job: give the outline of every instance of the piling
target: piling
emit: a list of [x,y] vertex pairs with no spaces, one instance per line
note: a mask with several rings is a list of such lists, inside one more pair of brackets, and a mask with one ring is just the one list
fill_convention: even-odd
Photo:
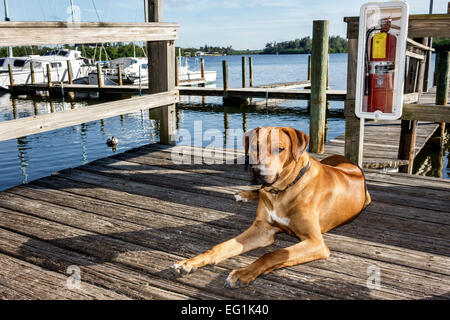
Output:
[[311,78],[311,55],[308,55],[308,59],[307,74],[307,80],[309,80],[310,82]]
[[70,60],[67,60],[67,68],[68,78],[68,82],[69,84],[73,84],[73,77],[72,68]]
[[11,87],[14,86],[14,80],[12,66],[11,64],[8,64],[8,68],[9,76],[10,85]]
[[117,70],[118,78],[118,85],[121,86],[123,85],[122,74],[122,67],[120,64],[117,69],[119,70]]
[[253,61],[252,57],[249,57],[249,86],[252,87],[253,87]]
[[315,153],[324,153],[325,122],[326,116],[326,93],[327,79],[328,53],[329,20],[315,20],[313,24],[312,56],[311,61],[311,101],[310,124],[310,152]]
[[46,67],[47,75],[47,79],[48,87],[51,88],[52,86],[51,70],[50,64],[47,64]]
[[175,86],[179,86],[179,70],[178,59],[176,56],[175,61]]
[[223,83],[224,95],[228,90],[228,64],[226,60],[224,60],[222,61],[223,79]]
[[200,59],[201,63],[201,78],[205,81],[206,81],[205,74],[205,63],[203,58]]
[[35,74],[34,65],[34,61],[31,61],[30,64],[30,76],[31,84],[35,84]]
[[99,89],[102,88],[103,84],[102,83],[102,72],[101,68],[100,63],[98,63],[96,64],[97,70],[97,75],[98,87]]
[[247,79],[246,68],[246,58],[244,55],[242,58],[242,88],[246,88],[247,85],[246,84]]
[[[449,76],[449,65],[450,67],[449,58],[449,51],[442,52],[438,52],[436,56],[437,79],[436,94],[436,99],[435,101],[436,105],[448,105],[448,98]],[[445,122],[440,123],[441,145],[443,145],[446,125]]]

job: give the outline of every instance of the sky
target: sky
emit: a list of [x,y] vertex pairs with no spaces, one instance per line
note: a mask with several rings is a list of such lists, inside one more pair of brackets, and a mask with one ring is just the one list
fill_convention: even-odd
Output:
[[[183,47],[199,47],[204,45],[223,46],[231,46],[235,49],[263,49],[266,43],[286,41],[312,35],[312,20],[330,20],[330,35],[346,36],[346,24],[342,21],[345,16],[359,16],[359,7],[369,1],[359,0],[191,0],[164,0],[164,21],[180,23],[179,37],[175,45]],[[73,0],[75,8],[75,17],[79,17],[79,21],[126,22],[144,22],[144,0]],[[70,0],[7,0],[10,19],[16,21],[64,21],[71,20]],[[430,0],[408,0],[411,14],[428,13]],[[434,0],[434,13],[446,13],[448,0]],[[4,20],[4,0],[0,0],[0,19]]]

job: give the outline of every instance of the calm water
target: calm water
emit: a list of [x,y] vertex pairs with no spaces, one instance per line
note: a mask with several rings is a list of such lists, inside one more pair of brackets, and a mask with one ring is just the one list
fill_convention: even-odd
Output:
[[[148,110],[126,115],[21,138],[0,142],[0,190],[37,179],[66,168],[74,167],[146,144],[159,142],[157,122],[150,119]],[[183,98],[183,103],[177,107],[177,129],[187,129],[193,137],[194,121],[202,121],[202,130],[217,129],[224,134],[223,140],[215,141],[214,145],[241,146],[241,142],[230,139],[225,134],[225,128],[242,131],[259,126],[291,126],[309,133],[309,119],[305,109],[307,101],[289,101],[267,110],[260,110],[253,108],[221,107],[221,98],[213,98],[206,99],[206,105],[201,105],[201,98]],[[253,56],[254,66],[254,85],[281,82],[305,80],[307,71],[307,55],[259,55]],[[58,99],[47,99],[31,100],[24,97],[11,98],[10,94],[2,94],[0,98],[0,121],[77,108],[101,102],[97,100],[82,100],[72,103]],[[448,169],[449,145],[442,151],[427,147],[415,169],[422,174],[448,177],[450,169]],[[229,56],[227,57],[205,57],[206,70],[217,70],[217,85],[221,87],[222,71],[222,60],[228,60],[230,87],[239,87],[241,83],[241,56]],[[346,54],[332,54],[330,58],[330,88],[335,89],[346,89]],[[333,139],[344,132],[343,102],[332,102],[330,116],[328,120],[328,139]],[[105,143],[106,139],[113,135],[119,139],[119,145],[114,153]],[[209,145],[210,141],[206,139],[195,144]],[[196,60],[191,58],[190,65],[195,66]],[[191,143],[180,139],[179,143],[185,144]]]

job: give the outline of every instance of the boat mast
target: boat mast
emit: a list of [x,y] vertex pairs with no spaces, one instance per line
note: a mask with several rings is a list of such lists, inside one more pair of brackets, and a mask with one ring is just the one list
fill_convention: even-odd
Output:
[[72,23],[76,22],[74,20],[74,11],[73,4],[73,0],[70,0],[71,9]]
[[[5,21],[10,21],[9,15],[8,12],[8,4],[7,0],[4,0],[5,17]],[[8,55],[9,57],[13,57],[13,53],[12,48],[10,45],[8,48]]]

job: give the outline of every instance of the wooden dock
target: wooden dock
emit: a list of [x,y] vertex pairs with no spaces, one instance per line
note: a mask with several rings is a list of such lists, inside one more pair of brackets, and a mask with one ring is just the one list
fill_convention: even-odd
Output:
[[[397,121],[386,121],[370,122],[365,124],[365,130],[363,154],[363,168],[381,169],[382,168],[394,168],[400,166],[409,164],[409,160],[400,160],[398,157],[401,128],[401,120]],[[415,156],[416,156],[439,127],[439,125],[431,122],[419,122],[416,133]],[[339,154],[344,155],[345,133],[325,143],[325,154]]]
[[[101,159],[80,167],[64,170],[53,175],[0,193],[0,298],[5,299],[450,299],[450,182],[446,180],[400,174],[383,174],[373,170],[365,170],[373,202],[366,212],[351,223],[326,234],[324,238],[331,251],[329,259],[286,268],[259,277],[252,287],[234,290],[224,288],[223,284],[230,271],[248,264],[266,252],[291,245],[298,240],[281,233],[274,245],[229,260],[216,266],[205,267],[190,275],[175,279],[168,269],[177,260],[194,256],[215,244],[235,236],[247,228],[253,220],[256,207],[255,203],[236,203],[232,194],[249,186],[250,178],[241,164],[179,165],[171,162],[171,152],[178,153],[191,147],[170,147],[159,145],[148,145],[109,158]],[[80,268],[81,288],[67,289],[68,266]],[[367,286],[370,268],[379,268],[381,279],[380,287],[371,289]],[[213,154],[207,160],[222,158],[219,153]],[[192,148],[194,154],[209,150]],[[243,157],[242,153],[236,150],[235,157]]]

